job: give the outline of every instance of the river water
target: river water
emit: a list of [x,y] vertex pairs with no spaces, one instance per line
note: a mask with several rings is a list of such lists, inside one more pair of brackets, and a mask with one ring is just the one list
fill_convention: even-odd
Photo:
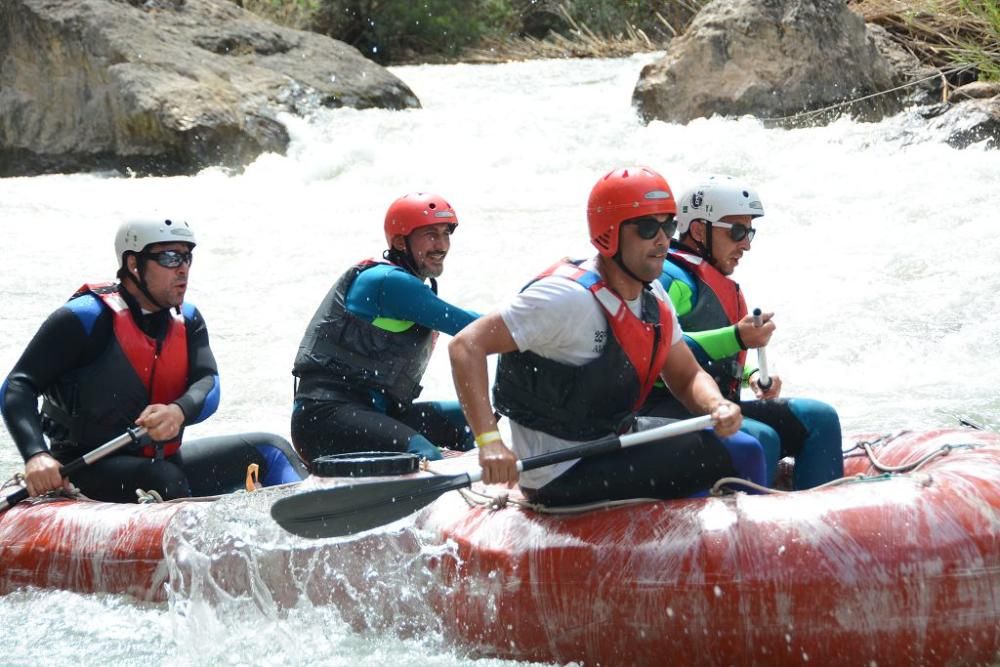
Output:
[[[0,372],[6,374],[42,320],[82,282],[113,276],[113,233],[122,219],[145,215],[188,218],[200,241],[188,296],[207,318],[222,377],[222,405],[211,421],[188,430],[188,438],[244,430],[270,430],[287,436],[292,387],[290,368],[302,331],[330,284],[350,262],[381,252],[381,219],[390,200],[410,190],[436,191],[450,199],[461,220],[440,286],[442,297],[485,312],[516,291],[523,282],[562,255],[589,256],[584,211],[589,188],[601,173],[619,164],[646,163],[667,176],[677,194],[703,173],[730,173],[756,184],[767,211],[755,243],[736,274],[753,305],[776,311],[778,329],[769,349],[768,363],[784,380],[785,394],[820,398],[837,406],[847,432],[955,425],[959,416],[1000,428],[1000,400],[994,380],[1000,373],[1000,232],[1000,152],[974,147],[956,151],[907,112],[874,125],[843,119],[823,128],[768,130],[755,120],[700,119],[686,126],[640,123],[630,105],[631,91],[648,54],[626,59],[403,67],[394,70],[417,93],[425,108],[408,112],[324,110],[308,120],[288,119],[294,140],[287,156],[265,155],[238,177],[210,169],[194,177],[138,179],[95,174],[0,180],[4,265],[0,280]],[[355,633],[330,606],[300,606],[285,614],[255,613],[253,604],[220,605],[174,580],[169,603],[141,603],[119,596],[24,590],[0,598],[0,664],[198,664],[461,665],[472,658],[426,634]],[[441,345],[426,375],[425,397],[451,397],[449,370]],[[21,463],[6,431],[0,432],[0,476],[7,478]],[[481,666],[515,663],[480,659]]]

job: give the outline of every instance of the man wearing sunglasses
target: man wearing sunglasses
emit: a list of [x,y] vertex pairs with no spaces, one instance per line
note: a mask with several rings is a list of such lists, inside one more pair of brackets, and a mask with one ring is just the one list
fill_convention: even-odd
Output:
[[[715,383],[699,366],[681,339],[681,332],[667,298],[657,283],[667,251],[676,205],[668,184],[660,174],[642,166],[609,171],[591,190],[587,211],[590,238],[599,255],[586,261],[559,261],[529,283],[508,305],[468,325],[449,345],[456,390],[476,439],[485,483],[518,483],[530,500],[547,505],[564,505],[639,497],[678,498],[705,491],[717,480],[737,473],[763,482],[764,460],[759,443],[742,434],[722,442],[719,437],[736,435],[741,419],[738,406],[724,399]],[[692,412],[713,415],[716,429],[674,438],[669,444],[649,444],[518,473],[516,459],[547,454],[611,434],[655,426],[651,419],[636,423],[636,414],[657,377],[662,377]],[[493,397],[496,409],[511,420],[511,450],[499,434],[488,391],[487,356],[499,354]]]
[[379,451],[409,452],[431,460],[442,457],[439,447],[466,450],[473,444],[457,401],[415,401],[422,389],[420,384],[439,332],[454,335],[479,315],[438,298],[436,278],[442,275],[452,236],[459,223],[456,211],[442,196],[430,193],[410,193],[395,200],[386,211],[383,228],[387,246],[381,259],[365,259],[348,268],[332,286],[307,327],[294,362],[293,374],[298,378],[291,421],[293,446],[309,463],[321,456],[352,452]]
[[[773,313],[764,313],[760,327],[748,311],[741,288],[731,277],[756,235],[755,221],[765,214],[757,191],[730,176],[712,176],[684,194],[679,201],[678,226],[679,240],[673,242],[659,280],[673,302],[688,343],[696,358],[713,377],[728,400],[739,402],[745,418],[743,429],[761,442],[768,460],[768,483],[772,485],[780,457],[795,456],[794,489],[809,488],[843,476],[840,420],[832,407],[815,399],[780,399],[781,377],[772,375],[769,387],[760,386],[758,369],[747,364],[747,349],[766,346],[775,328]],[[664,387],[653,390],[642,414],[679,417],[686,411]],[[750,387],[758,400],[740,401],[741,388]]]
[[[164,499],[229,492],[244,486],[248,464],[257,463],[264,485],[300,480],[306,471],[285,440],[276,435],[254,434],[209,438],[181,444],[185,426],[203,421],[215,412],[220,397],[218,372],[203,317],[185,298],[196,240],[187,222],[157,219],[128,222],[119,227],[115,241],[118,283],[85,284],[44,322],[0,389],[0,412],[26,463],[26,483],[32,497],[64,486],[58,467],[117,437],[133,424],[147,428],[147,437],[131,450],[122,450],[77,471],[69,480],[90,498],[112,502],[136,502],[136,490],[154,491]],[[37,405],[39,395],[43,400],[40,412]]]

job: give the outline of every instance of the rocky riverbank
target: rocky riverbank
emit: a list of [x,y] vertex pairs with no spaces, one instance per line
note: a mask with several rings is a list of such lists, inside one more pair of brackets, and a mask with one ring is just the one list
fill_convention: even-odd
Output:
[[141,174],[192,173],[212,164],[239,168],[267,151],[284,152],[290,139],[277,114],[283,111],[301,114],[318,107],[382,107],[400,109],[420,106],[417,98],[402,81],[349,46],[325,36],[274,25],[226,0],[4,0],[0,5],[0,176],[102,169],[126,170]]
[[[240,169],[264,152],[285,152],[289,140],[280,113],[307,114],[318,107],[378,107],[398,109],[418,107],[420,103],[404,82],[348,44],[323,35],[274,24],[227,0],[6,0],[0,4],[0,176],[105,169],[141,174],[184,174],[215,165]],[[463,54],[476,62],[505,56],[505,49],[526,48],[552,58],[561,48],[577,55],[622,55],[616,51],[665,50],[665,56],[642,72],[632,99],[643,120],[685,123],[708,115],[751,115],[769,123],[789,126],[824,123],[845,113],[864,119],[877,119],[918,104],[929,122],[957,128],[948,141],[959,148],[977,142],[1000,147],[1000,85],[972,80],[986,65],[957,65],[927,44],[942,18],[901,19],[905,0],[900,0],[774,0],[690,0],[685,13],[659,18],[668,29],[658,36],[632,27],[616,40],[600,37],[564,11],[560,20],[552,2],[530,4],[547,10],[548,22],[565,21],[561,31],[535,26],[536,33],[503,42],[483,41]],[[981,27],[953,23],[949,39],[954,51]]]

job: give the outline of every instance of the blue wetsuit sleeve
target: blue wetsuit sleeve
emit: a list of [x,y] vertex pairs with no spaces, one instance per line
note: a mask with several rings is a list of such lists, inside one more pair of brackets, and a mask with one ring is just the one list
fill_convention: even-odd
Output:
[[450,304],[437,296],[423,281],[402,269],[394,266],[378,266],[361,273],[349,291],[346,301],[348,311],[371,322],[378,317],[413,322],[453,336],[477,318],[479,314]]
[[218,407],[220,396],[220,388],[217,364],[209,344],[209,338],[206,324],[197,308],[186,303],[183,308],[188,346],[189,384],[185,393],[173,402],[180,407],[185,416],[185,424],[199,423],[215,413]]
[[66,373],[91,363],[106,346],[112,332],[111,313],[101,308],[95,297],[85,296],[58,309],[49,316],[34,336],[0,388],[0,412],[13,440],[25,461],[37,454],[49,451],[43,436],[37,398]]

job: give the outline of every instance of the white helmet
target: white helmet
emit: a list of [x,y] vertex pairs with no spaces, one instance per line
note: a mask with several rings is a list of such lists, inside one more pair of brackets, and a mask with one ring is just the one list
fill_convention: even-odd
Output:
[[175,243],[180,242],[189,244],[191,248],[195,247],[196,241],[194,234],[188,223],[183,221],[175,222],[169,219],[163,220],[141,220],[126,222],[119,227],[115,239],[115,248],[116,256],[119,266],[124,266],[124,253],[129,252],[139,253],[151,244],[162,243]]
[[686,191],[678,200],[678,212],[676,217],[679,235],[686,233],[694,220],[705,220],[709,222],[717,222],[727,215],[749,215],[755,218],[764,215],[764,210],[758,194],[746,184],[729,176],[709,176],[694,188]]

